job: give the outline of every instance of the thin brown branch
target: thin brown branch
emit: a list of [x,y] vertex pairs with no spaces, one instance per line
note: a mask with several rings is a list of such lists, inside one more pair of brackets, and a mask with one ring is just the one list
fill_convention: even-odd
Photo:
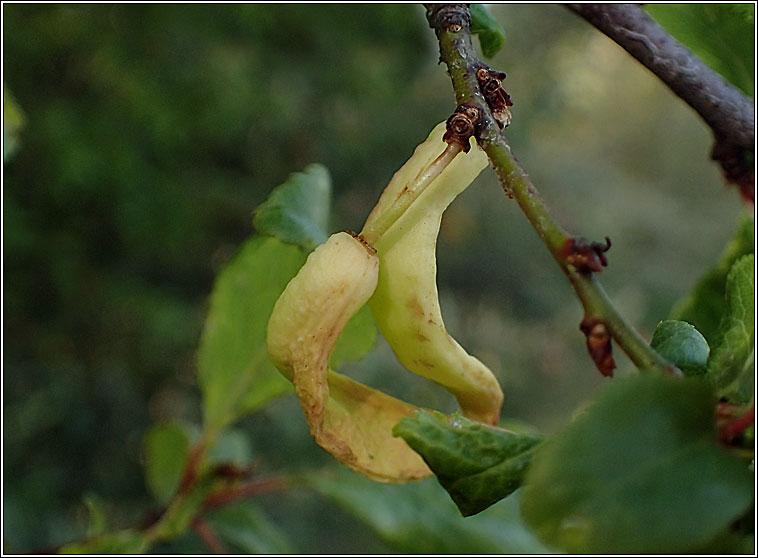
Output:
[[187,463],[184,470],[179,484],[178,493],[180,495],[187,493],[192,487],[196,481],[200,466],[203,461],[207,447],[207,443],[205,439],[201,439],[196,445],[192,447]]
[[675,39],[656,22],[637,4],[567,4],[568,8],[582,17],[618,44],[658,77],[678,96],[693,108],[713,130],[715,141],[711,157],[720,163],[727,179],[740,187],[744,197],[754,201],[754,102],[703,62],[691,51]]
[[231,502],[257,495],[267,493],[283,490],[288,488],[290,484],[286,479],[279,477],[269,477],[271,478],[257,479],[244,483],[217,491],[208,496],[203,505],[203,510],[208,510],[213,509]]

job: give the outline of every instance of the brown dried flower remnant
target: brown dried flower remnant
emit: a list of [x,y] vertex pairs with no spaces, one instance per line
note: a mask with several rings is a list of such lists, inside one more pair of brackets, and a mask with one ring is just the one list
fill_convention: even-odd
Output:
[[461,147],[464,153],[468,153],[470,149],[470,139],[475,133],[479,125],[481,116],[481,110],[473,103],[459,105],[454,112],[448,119],[446,123],[446,131],[442,140],[449,144],[456,144]]
[[612,353],[611,337],[607,327],[603,322],[596,318],[585,317],[580,326],[580,330],[585,334],[587,342],[587,347],[590,355],[602,375],[607,377],[611,377],[616,366]]
[[724,138],[718,136],[711,153],[711,158],[720,163],[724,177],[727,181],[738,186],[742,197],[745,201],[754,204],[755,198],[755,179],[753,162],[751,153],[743,147],[728,141]]
[[606,267],[608,263],[605,253],[611,248],[611,242],[610,238],[606,236],[605,243],[595,242],[591,242],[582,237],[573,237],[568,239],[563,249],[565,256],[565,263],[575,267],[580,273],[601,272],[603,267]]
[[513,106],[512,99],[506,90],[502,87],[502,83],[506,76],[504,72],[495,71],[487,67],[481,67],[476,71],[476,76],[481,90],[487,103],[490,108],[499,127],[503,129],[511,123],[512,117],[511,113],[508,107]]

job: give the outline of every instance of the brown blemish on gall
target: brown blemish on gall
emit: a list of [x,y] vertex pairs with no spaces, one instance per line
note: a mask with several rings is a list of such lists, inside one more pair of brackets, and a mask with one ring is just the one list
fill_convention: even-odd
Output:
[[411,298],[406,301],[406,307],[413,313],[419,316],[423,316],[425,312],[422,306],[419,301],[415,298]]
[[364,247],[371,255],[376,255],[377,251],[374,247],[365,240],[363,236],[359,234],[349,230],[345,231],[361,243]]

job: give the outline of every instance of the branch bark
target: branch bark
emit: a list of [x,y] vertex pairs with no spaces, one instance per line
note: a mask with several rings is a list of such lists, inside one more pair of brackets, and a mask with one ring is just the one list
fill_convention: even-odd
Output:
[[[594,327],[587,330],[597,336],[599,323],[640,369],[679,374],[679,370],[659,355],[617,311],[607,296],[592,270],[576,263],[574,247],[581,243],[554,220],[526,172],[518,162],[491,111],[477,79],[477,71],[488,67],[478,59],[471,40],[469,8],[467,4],[427,4],[427,18],[439,41],[441,60],[447,65],[458,105],[475,105],[482,113],[475,134],[477,141],[487,154],[506,193],[516,201],[544,243],[568,278],[583,306],[585,313],[583,324],[592,323]],[[609,373],[607,354],[591,354],[598,368],[605,374]],[[592,339],[588,335],[588,347]]]
[[695,54],[671,36],[637,4],[567,4],[568,8],[586,20],[618,44],[658,77],[678,96],[693,108],[713,130],[715,141],[711,157],[720,163],[727,180],[739,185],[745,197],[754,200],[754,158],[755,148],[754,125],[754,102],[700,60]]

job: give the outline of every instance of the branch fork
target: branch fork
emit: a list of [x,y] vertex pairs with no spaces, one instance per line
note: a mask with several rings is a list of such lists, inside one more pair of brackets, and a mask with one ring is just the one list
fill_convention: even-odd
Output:
[[503,134],[506,120],[503,110],[511,106],[510,96],[502,88],[503,72],[494,71],[478,59],[471,39],[468,6],[464,4],[427,4],[427,20],[435,31],[440,47],[440,60],[446,63],[458,105],[475,104],[481,111],[481,119],[474,132],[478,143],[487,154],[506,194],[515,200],[569,280],[585,310],[585,320],[583,324],[591,357],[603,374],[610,375],[615,365],[610,350],[611,339],[615,340],[640,370],[679,375],[680,371],[655,351],[617,311],[594,275],[608,263],[604,253],[610,248],[610,239],[606,238],[605,244],[588,242],[572,236],[554,220],[526,172],[518,162]]

